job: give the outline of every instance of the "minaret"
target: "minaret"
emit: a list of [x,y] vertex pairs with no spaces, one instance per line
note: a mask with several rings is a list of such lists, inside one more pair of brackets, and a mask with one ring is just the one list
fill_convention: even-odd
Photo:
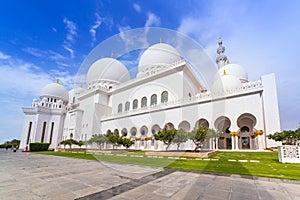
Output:
[[218,42],[219,46],[217,49],[217,53],[219,54],[217,58],[216,57],[216,62],[218,66],[219,69],[226,64],[227,58],[225,54],[224,55],[225,49],[224,45],[223,47],[222,44],[222,40],[220,37]]

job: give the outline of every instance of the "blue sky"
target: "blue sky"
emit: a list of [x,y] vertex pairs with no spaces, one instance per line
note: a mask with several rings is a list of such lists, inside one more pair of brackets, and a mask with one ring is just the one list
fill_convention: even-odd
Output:
[[2,0],[0,4],[0,109],[0,143],[15,138],[20,138],[22,129],[23,117],[21,107],[31,105],[32,98],[38,98],[40,90],[47,84],[53,82],[58,78],[69,89],[73,88],[74,79],[84,59],[95,46],[108,38],[125,30],[147,26],[152,27],[162,27],[178,31],[191,37],[202,45],[214,61],[216,56],[217,40],[222,35],[227,56],[233,63],[237,63],[245,67],[248,72],[250,80],[258,80],[262,74],[276,73],[281,123],[282,129],[295,129],[300,121],[300,96],[299,61],[300,11],[300,1],[250,0],[237,1],[233,0],[222,1],[176,0],[154,0],[148,1],[126,0],[121,1],[115,0],[104,1],[86,0],[46,0],[42,1],[34,0]]

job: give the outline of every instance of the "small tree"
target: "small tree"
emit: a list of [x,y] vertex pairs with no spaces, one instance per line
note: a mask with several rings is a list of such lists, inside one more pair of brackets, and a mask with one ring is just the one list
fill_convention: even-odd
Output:
[[298,128],[298,129],[294,131],[290,130],[285,130],[281,132],[277,132],[273,134],[268,135],[268,138],[276,141],[280,141],[284,144],[289,145],[295,145],[298,139],[299,141],[300,139],[300,128]]
[[101,134],[94,134],[96,135],[92,135],[92,137],[86,142],[89,144],[93,144],[95,145],[101,150],[104,144],[109,142],[108,138],[105,135]]
[[191,139],[194,143],[196,146],[194,150],[195,151],[200,148],[201,149],[206,138],[207,134],[208,133],[210,129],[206,127],[202,126],[201,126],[197,129],[192,130],[189,134],[189,139]]
[[178,151],[181,143],[185,143],[188,139],[188,135],[187,134],[183,129],[181,129],[177,130],[177,131],[172,142],[177,145],[177,149]]
[[131,147],[134,143],[133,141],[132,141],[128,138],[121,138],[122,145],[127,149]]
[[64,150],[65,148],[67,144],[68,143],[64,140],[59,143],[64,146]]
[[111,144],[113,145],[113,150],[115,146],[116,147],[117,147],[121,145],[122,143],[121,139],[122,139],[119,134],[118,131],[113,132],[115,133],[111,133],[111,132],[106,134],[106,136]]
[[69,148],[72,149],[72,145],[74,144],[77,145],[78,143],[78,141],[73,139],[68,139],[64,141],[65,146],[66,145],[69,145]]
[[81,145],[82,147],[85,143],[84,142],[80,140],[80,142],[79,140],[77,145],[80,147],[81,150]]
[[166,148],[166,152],[167,150],[173,141],[177,131],[176,129],[167,130],[166,128],[165,128],[161,130],[156,134],[154,134],[154,138],[157,140],[163,141],[164,144],[167,145]]

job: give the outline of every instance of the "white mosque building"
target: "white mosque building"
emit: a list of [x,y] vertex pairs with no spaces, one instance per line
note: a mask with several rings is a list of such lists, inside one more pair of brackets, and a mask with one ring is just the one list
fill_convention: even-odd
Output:
[[[103,58],[98,60],[91,65],[86,76],[86,88],[79,87],[68,92],[59,82],[46,85],[41,91],[40,100],[34,99],[31,106],[22,108],[25,116],[20,148],[25,148],[32,142],[51,142],[50,148],[58,149],[60,141],[72,138],[78,140],[86,141],[96,134],[104,134],[109,130],[113,132],[118,131],[121,135],[132,139],[136,143],[130,148],[141,149],[163,150],[165,146],[159,141],[155,141],[153,135],[163,128],[169,129],[174,128],[190,131],[203,125],[219,131],[223,134],[219,138],[208,139],[205,144],[206,149],[243,149],[260,150],[277,145],[273,140],[269,140],[266,136],[280,130],[280,123],[276,87],[275,74],[262,75],[259,80],[249,82],[246,70],[238,64],[231,64],[224,53],[225,49],[222,45],[222,40],[219,40],[218,55],[216,61],[218,68],[213,85],[210,89],[205,87],[201,82],[189,64],[183,59],[175,48],[165,43],[154,44],[145,51],[140,58],[138,66],[138,73],[135,79],[131,79],[127,68],[119,61],[113,58]],[[189,141],[181,145],[180,149],[193,149],[193,143]]]

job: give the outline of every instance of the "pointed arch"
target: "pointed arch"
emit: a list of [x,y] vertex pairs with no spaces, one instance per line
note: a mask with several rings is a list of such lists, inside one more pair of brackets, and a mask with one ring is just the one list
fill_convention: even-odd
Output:
[[185,131],[186,132],[190,131],[191,126],[189,122],[185,121],[183,121],[179,124],[178,129],[181,129]]
[[209,123],[208,120],[207,120],[203,118],[202,118],[198,120],[197,121],[195,124],[195,128],[197,129],[201,127],[207,127],[208,128],[209,127]]

